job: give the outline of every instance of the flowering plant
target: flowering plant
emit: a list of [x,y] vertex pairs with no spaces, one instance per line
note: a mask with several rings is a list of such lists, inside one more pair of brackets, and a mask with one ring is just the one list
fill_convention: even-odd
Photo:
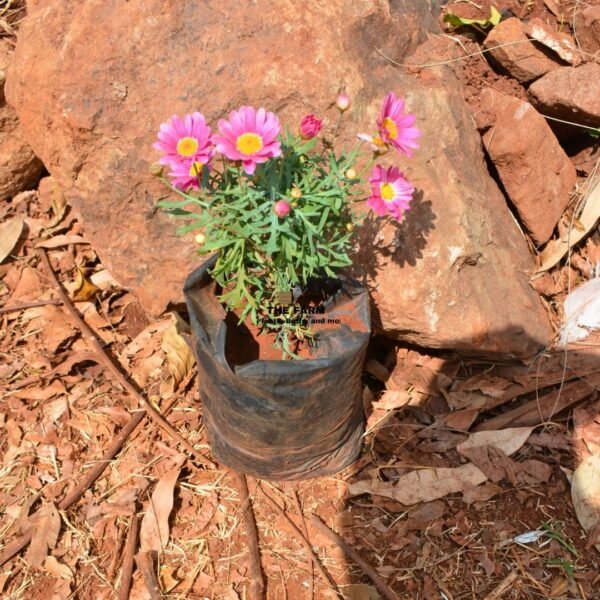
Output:
[[[311,113],[302,119],[297,132],[282,131],[278,116],[262,108],[242,107],[218,122],[218,132],[212,132],[203,115],[197,112],[180,117],[176,115],[161,125],[154,148],[161,153],[160,163],[167,169],[164,181],[181,199],[160,201],[159,206],[174,216],[189,219],[179,232],[199,231],[196,238],[201,253],[219,253],[211,275],[221,289],[220,300],[230,310],[237,311],[241,323],[248,316],[254,325],[275,334],[275,344],[291,357],[300,341],[314,338],[315,334],[304,322],[290,319],[287,313],[274,310],[282,294],[293,292],[295,299],[314,277],[335,276],[336,270],[350,265],[349,252],[357,218],[351,210],[351,203],[365,200],[361,176],[373,167],[368,181],[371,191],[365,201],[377,214],[401,220],[409,208],[414,189],[397,166],[373,165],[378,156],[390,149],[409,156],[416,147],[420,131],[414,126],[415,116],[405,112],[404,101],[390,92],[384,100],[377,122],[377,136],[359,135],[360,143],[352,150],[335,151],[333,145],[340,121],[336,125],[332,141],[322,140],[318,148],[323,121]],[[354,169],[366,142],[373,154],[359,175]],[[336,102],[341,117],[351,104],[348,96],[341,91]]]

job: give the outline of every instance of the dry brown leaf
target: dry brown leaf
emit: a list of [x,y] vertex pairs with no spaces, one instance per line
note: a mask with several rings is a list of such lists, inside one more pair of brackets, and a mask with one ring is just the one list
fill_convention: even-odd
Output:
[[352,495],[367,493],[391,498],[405,505],[411,505],[420,502],[425,502],[441,498],[452,493],[462,492],[469,486],[475,486],[488,480],[483,472],[472,464],[466,464],[455,468],[442,468],[420,469],[408,473],[399,477],[394,484],[377,480],[362,480],[348,485],[348,492]]
[[[574,506],[577,517],[584,530],[587,532],[591,530],[600,523],[600,455],[593,455],[584,459],[573,474],[571,485],[571,493]],[[600,544],[596,544],[596,548],[600,551]]]
[[350,584],[343,587],[344,596],[349,600],[380,600],[381,597],[375,587],[364,584]]
[[85,270],[78,266],[77,269],[76,279],[74,285],[72,300],[75,302],[85,302],[89,301],[93,298],[100,292],[99,288],[86,278]]
[[60,562],[53,556],[47,556],[43,562],[43,566],[46,571],[47,572],[54,577],[67,580],[73,580],[73,573],[71,569],[65,564]]
[[469,449],[487,446],[491,446],[500,450],[505,454],[509,456],[513,454],[520,449],[527,440],[534,427],[523,427],[521,428],[509,428],[500,430],[482,431],[470,434],[468,439],[457,446],[457,451],[464,455]]
[[579,219],[584,229],[574,227],[558,240],[549,242],[541,257],[542,266],[535,272],[539,273],[548,270],[558,263],[571,247],[575,245],[590,232],[600,218],[600,179],[588,195]]
[[400,391],[386,390],[378,401],[372,402],[372,409],[391,410],[403,407],[409,403],[411,399],[411,395],[405,391]]
[[162,338],[161,347],[166,355],[168,368],[171,375],[174,379],[175,387],[179,384],[188,373],[194,364],[194,357],[193,353],[183,337],[179,334],[189,332],[189,327],[181,318],[177,313],[171,313],[172,324],[164,331]]
[[51,503],[44,503],[41,508],[28,520],[33,528],[33,537],[26,554],[26,559],[30,566],[37,568],[41,567],[44,560],[50,551],[55,548],[57,542],[61,524],[60,516],[55,506]]
[[155,551],[161,553],[167,545],[169,538],[169,516],[173,507],[174,499],[174,490],[185,456],[181,456],[176,459],[174,464],[158,481],[150,499],[145,505],[145,512],[140,529],[140,552],[146,552]]
[[23,217],[14,217],[0,225],[0,263],[2,263],[10,254],[18,242],[23,230],[24,222]]
[[78,235],[57,235],[46,240],[42,240],[36,243],[34,247],[39,248],[52,249],[73,244],[89,244],[90,242],[86,240],[82,237]]

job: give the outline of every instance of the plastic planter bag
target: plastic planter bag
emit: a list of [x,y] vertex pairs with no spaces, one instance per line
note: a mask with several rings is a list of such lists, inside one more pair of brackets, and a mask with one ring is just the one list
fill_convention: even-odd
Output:
[[370,334],[369,298],[365,289],[355,281],[342,281],[340,289],[325,302],[325,313],[318,316],[335,325],[318,329],[318,345],[313,358],[301,360],[255,360],[232,369],[226,359],[225,348],[227,329],[225,310],[216,298],[216,285],[207,272],[217,259],[215,255],[188,276],[184,290],[192,327],[193,343],[199,370],[199,385],[204,419],[213,453],[217,460],[235,470],[263,478],[276,480],[309,478],[337,472],[352,463],[360,453],[364,423],[362,400],[361,371]]

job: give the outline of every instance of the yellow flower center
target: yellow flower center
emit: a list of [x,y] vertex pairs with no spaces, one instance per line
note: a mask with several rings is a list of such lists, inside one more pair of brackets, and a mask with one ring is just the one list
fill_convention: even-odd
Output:
[[248,155],[252,155],[254,154],[263,148],[263,140],[261,136],[255,133],[248,132],[243,134],[239,136],[236,142],[236,146],[237,150],[243,154]]
[[202,173],[203,163],[199,161],[196,161],[191,164],[189,171],[189,176],[194,177],[201,175]]
[[394,199],[396,194],[393,186],[389,183],[383,183],[380,187],[380,192],[381,196],[384,201],[389,202]]
[[198,142],[195,138],[191,137],[182,137],[177,143],[177,153],[181,156],[188,157],[193,156],[196,152],[198,148]]
[[396,124],[393,120],[387,117],[383,121],[383,127],[386,131],[390,139],[395,140],[398,135],[398,129]]

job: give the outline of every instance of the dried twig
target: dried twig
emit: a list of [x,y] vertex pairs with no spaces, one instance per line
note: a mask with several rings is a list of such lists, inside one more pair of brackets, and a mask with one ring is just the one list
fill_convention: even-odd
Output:
[[149,552],[140,552],[135,555],[135,562],[139,571],[142,575],[148,591],[152,600],[162,600],[162,594],[155,570],[154,551]]
[[[142,420],[146,414],[142,409],[133,414],[133,415],[119,433],[101,460],[97,462],[94,466],[74,489],[60,502],[58,506],[60,510],[67,510],[77,502],[85,492],[100,476],[119,451],[129,436]],[[0,567],[9,560],[22,549],[30,543],[33,533],[32,529],[9,544],[0,555]]]
[[139,526],[139,519],[137,513],[133,513],[131,520],[130,527],[124,551],[123,559],[122,574],[120,583],[118,600],[128,600],[133,571],[135,551],[136,551]]
[[261,600],[264,596],[264,578],[261,565],[256,523],[250,500],[246,478],[244,475],[232,470],[230,472],[238,488],[248,544],[250,565],[250,571],[251,581],[248,596],[249,600]]
[[85,340],[90,343],[99,356],[103,364],[110,372],[121,386],[135,398],[144,408],[149,417],[160,427],[180,443],[196,460],[202,464],[215,468],[215,464],[197,450],[184,438],[136,388],[121,371],[109,356],[90,327],[84,322],[58,280],[44,249],[40,249],[40,253],[56,289],[65,308],[75,323],[80,329]]
[[[302,532],[307,540],[309,540],[308,529],[305,520],[298,494],[294,489],[293,496],[295,503],[296,509],[301,519]],[[313,600],[314,596],[314,567],[312,557],[309,561],[309,565],[310,577],[308,599]]]
[[297,526],[282,508],[265,491],[263,487],[261,487],[262,494],[273,508],[287,521],[290,526],[296,533],[300,541],[324,580],[329,586],[332,592],[333,592],[342,599],[343,597],[336,584],[328,573],[324,568],[314,551],[307,536],[304,535]]
[[313,526],[330,539],[350,558],[357,564],[372,581],[385,598],[389,600],[398,600],[400,599],[367,562],[362,559],[358,553],[352,548],[348,544],[344,539],[324,524],[316,515],[312,515],[310,521]]
[[24,310],[31,308],[39,307],[49,305],[59,305],[62,303],[56,299],[50,299],[48,300],[43,300],[34,302],[19,304],[14,306],[4,307],[0,307],[0,314],[2,314]]
[[517,578],[517,574],[516,571],[511,571],[506,577],[493,591],[484,598],[484,600],[497,600],[501,598],[506,592],[513,588],[514,583]]

